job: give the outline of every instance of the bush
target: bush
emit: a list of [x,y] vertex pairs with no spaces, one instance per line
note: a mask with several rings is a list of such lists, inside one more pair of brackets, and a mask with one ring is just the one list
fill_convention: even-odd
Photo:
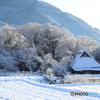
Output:
[[87,82],[88,79],[92,77],[91,76],[87,74],[85,75],[70,75],[68,74],[64,76],[63,80],[63,84],[78,84]]
[[46,72],[47,68],[52,68],[58,64],[58,62],[54,59],[52,58],[52,54],[48,53],[50,54],[46,54],[43,58],[43,63],[41,67],[41,70],[44,74]]

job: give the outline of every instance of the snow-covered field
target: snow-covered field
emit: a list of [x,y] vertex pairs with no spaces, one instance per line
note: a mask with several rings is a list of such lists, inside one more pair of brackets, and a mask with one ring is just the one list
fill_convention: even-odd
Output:
[[[86,84],[77,84],[61,85],[51,85],[43,83],[42,82],[42,78],[43,80],[42,76],[36,75],[32,75],[34,76],[10,76],[0,77],[0,100],[100,100],[100,83]],[[97,93],[97,95],[87,96],[72,96],[71,97],[70,92],[88,92],[88,93],[90,92]]]

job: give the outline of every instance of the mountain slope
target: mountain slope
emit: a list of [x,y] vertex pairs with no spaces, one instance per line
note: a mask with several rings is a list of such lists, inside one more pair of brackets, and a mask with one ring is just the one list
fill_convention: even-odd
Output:
[[91,37],[98,41],[100,41],[99,39],[100,37],[100,31],[95,29],[89,25],[79,18],[76,17],[68,13],[63,12],[59,9],[45,2],[40,1],[36,0],[20,0],[22,1],[18,0],[14,1],[15,0],[2,0],[4,1],[0,1],[0,21],[5,22],[8,24],[17,25],[21,25],[25,24],[29,22],[35,22],[43,24],[46,23],[50,22],[57,26],[66,28],[76,36],[79,35],[86,35]]

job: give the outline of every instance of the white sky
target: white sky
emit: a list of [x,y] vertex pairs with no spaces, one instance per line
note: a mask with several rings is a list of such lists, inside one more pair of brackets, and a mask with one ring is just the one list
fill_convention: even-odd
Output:
[[47,2],[61,9],[62,11],[67,12],[76,16],[82,19],[90,25],[92,26],[100,29],[100,0],[41,0]]

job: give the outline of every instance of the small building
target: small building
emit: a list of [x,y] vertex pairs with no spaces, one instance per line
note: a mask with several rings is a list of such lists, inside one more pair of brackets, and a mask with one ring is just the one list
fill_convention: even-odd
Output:
[[72,69],[72,73],[81,74],[87,73],[90,74],[100,74],[100,65],[89,53],[85,50],[79,50],[76,56],[73,60],[71,64]]

